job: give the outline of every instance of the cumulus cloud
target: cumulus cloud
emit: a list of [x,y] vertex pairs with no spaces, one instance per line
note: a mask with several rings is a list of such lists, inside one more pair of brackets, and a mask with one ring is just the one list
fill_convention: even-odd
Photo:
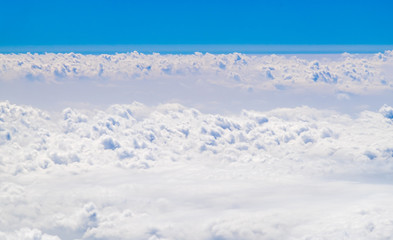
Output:
[[[113,164],[126,168],[142,166],[148,168],[163,162],[208,159],[230,162],[261,162],[279,158],[281,163],[270,162],[290,167],[293,172],[308,170],[311,172],[370,171],[370,160],[379,162],[384,168],[390,165],[390,132],[392,127],[391,118],[392,107],[385,105],[377,112],[364,111],[356,118],[335,112],[318,110],[307,107],[301,107],[290,109],[276,109],[268,112],[244,111],[239,115],[227,116],[202,113],[195,109],[187,108],[177,104],[165,104],[152,109],[137,103],[130,105],[114,105],[106,111],[91,111],[88,116],[70,108],[64,110],[62,119],[53,118],[47,113],[38,109],[14,105],[7,102],[1,102],[1,121],[2,171],[15,174],[43,169],[56,165],[101,164]],[[291,165],[291,161],[297,162],[296,166]],[[344,162],[350,165],[343,169]],[[141,117],[137,113],[145,112]],[[329,169],[323,168],[327,164]]]
[[[106,103],[119,103],[117,96],[125,93],[127,99],[139,93],[157,98],[162,104],[148,106],[138,102],[111,105],[107,108],[75,107],[66,106],[63,111],[47,111],[39,108],[0,101],[0,239],[228,239],[389,239],[393,230],[392,186],[393,158],[393,108],[388,100],[392,89],[393,51],[372,55],[357,55],[345,54],[333,59],[310,60],[299,57],[270,55],[220,54],[165,55],[132,53],[107,55],[57,54],[0,54],[0,88],[4,96],[15,95],[18,102],[24,102],[19,88],[29,89],[25,94],[54,94],[53,100],[66,101],[75,98],[77,88],[83,96],[88,93]],[[345,104],[349,102],[378,105],[379,110],[363,111],[350,115],[340,112],[305,106],[258,111],[243,99],[253,98],[258,106],[286,98],[300,105],[298,99],[305,95],[322,105],[330,99]],[[225,114],[209,113],[173,102],[182,96],[200,105],[228,100],[230,106],[237,100],[249,109]],[[318,98],[319,90],[333,94],[334,98]],[[220,94],[224,95],[203,103],[202,98]],[[384,96],[374,102],[365,101],[379,94]],[[113,95],[104,96],[108,91],[112,88]],[[165,91],[172,101],[163,98]],[[172,94],[176,89],[184,94]],[[262,102],[261,92],[267,95]]]
[[393,119],[393,109],[392,107],[385,104],[385,105],[380,108],[379,112],[385,117],[389,119]]
[[72,80],[83,80],[90,79],[100,84],[108,81],[115,85],[118,80],[130,81],[160,79],[165,81],[165,79],[178,78],[184,83],[193,79],[227,87],[241,87],[247,89],[281,90],[295,88],[299,89],[321,87],[329,87],[338,92],[359,93],[365,94],[372,92],[393,88],[392,77],[388,70],[393,67],[393,55],[391,51],[373,55],[363,56],[344,54],[338,59],[326,61],[309,60],[298,57],[279,56],[275,55],[263,56],[256,56],[237,53],[229,54],[205,54],[197,53],[190,55],[178,55],[142,54],[137,52],[109,55],[87,55],[70,53],[66,54],[0,54],[0,81],[10,81],[18,79],[26,79],[30,81],[61,82]]
[[139,103],[113,105],[105,110],[67,108],[59,113],[50,113],[37,108],[0,102],[0,203],[0,239],[254,239],[270,239],[291,237],[297,239],[345,238],[374,239],[388,237],[393,228],[391,203],[393,199],[390,176],[393,170],[393,147],[391,139],[393,128],[391,117],[392,107],[384,104],[378,112],[364,111],[357,116],[351,116],[333,111],[307,107],[279,108],[264,112],[248,110],[232,115],[208,114],[177,104],[163,104],[151,108]]

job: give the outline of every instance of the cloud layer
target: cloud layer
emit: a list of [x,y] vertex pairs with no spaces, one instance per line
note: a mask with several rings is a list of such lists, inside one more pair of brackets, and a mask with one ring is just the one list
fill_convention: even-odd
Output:
[[[293,173],[308,171],[312,173],[363,171],[369,172],[376,167],[375,171],[390,171],[390,159],[393,153],[393,147],[390,142],[392,126],[392,107],[385,105],[377,112],[364,111],[356,118],[334,112],[318,110],[306,107],[300,107],[292,109],[276,109],[268,112],[244,111],[239,115],[227,116],[202,113],[195,109],[184,107],[178,104],[166,104],[151,108],[139,103],[128,105],[113,105],[105,111],[92,111],[84,113],[74,109],[68,108],[63,111],[59,120],[38,109],[14,105],[3,101],[0,106],[1,117],[0,143],[2,147],[1,170],[11,174],[16,174],[54,167],[84,164],[108,164],[126,168],[148,168],[165,163],[184,161],[199,161],[206,159],[229,163],[280,164],[276,169]],[[348,163],[347,169],[342,167]]]
[[106,55],[58,54],[0,54],[0,81],[10,81],[24,79],[33,81],[60,82],[70,80],[93,80],[99,83],[122,81],[132,81],[158,79],[179,78],[185,84],[191,79],[229,87],[239,87],[247,89],[281,90],[291,88],[299,89],[320,87],[329,88],[339,92],[356,93],[366,94],[372,92],[383,90],[391,90],[393,86],[392,70],[393,62],[393,51],[378,54],[361,56],[348,54],[342,54],[338,59],[322,60],[309,60],[296,57],[271,55],[267,56],[255,56],[236,53],[230,54],[221,54],[217,55],[196,53],[191,55],[167,55],[153,54],[147,55],[136,52],[122,54]]
[[284,239],[378,239],[390,237],[393,230],[392,186],[393,148],[391,137],[393,132],[392,107],[385,105],[377,112],[363,111],[357,117],[306,107],[275,109],[267,112],[247,111],[234,115],[208,114],[176,104],[167,104],[151,107],[136,102],[126,105],[113,105],[105,110],[94,110],[65,108],[61,113],[49,113],[36,108],[0,102],[0,239]]

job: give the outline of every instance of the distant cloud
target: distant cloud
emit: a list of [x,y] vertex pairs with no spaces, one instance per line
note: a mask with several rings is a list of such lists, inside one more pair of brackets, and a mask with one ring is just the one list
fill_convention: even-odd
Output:
[[113,85],[118,81],[161,79],[164,81],[169,78],[178,77],[186,81],[190,78],[195,78],[218,85],[233,87],[241,87],[247,89],[265,89],[270,90],[274,89],[328,87],[338,91],[364,94],[381,90],[393,89],[393,78],[387,71],[393,67],[393,51],[373,55],[363,56],[344,54],[339,59],[318,61],[304,59],[297,57],[279,56],[275,55],[255,56],[236,53],[230,54],[205,54],[197,53],[190,55],[177,55],[143,54],[136,52],[122,54],[106,55],[58,54],[49,53],[45,54],[0,54],[0,81],[11,81],[19,79],[25,79],[29,81],[61,82],[71,80],[84,80],[89,79],[98,83],[103,80],[110,81]]

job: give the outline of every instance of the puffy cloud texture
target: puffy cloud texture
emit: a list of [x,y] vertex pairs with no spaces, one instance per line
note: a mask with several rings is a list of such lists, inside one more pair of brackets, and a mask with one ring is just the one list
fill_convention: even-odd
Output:
[[357,118],[335,112],[302,107],[290,109],[277,109],[267,112],[262,112],[243,110],[240,115],[227,116],[214,114],[204,114],[195,109],[184,107],[178,104],[166,104],[151,108],[135,102],[129,105],[113,105],[106,110],[86,111],[67,108],[61,114],[60,118],[35,108],[18,106],[3,101],[0,106],[1,154],[1,171],[16,175],[53,167],[62,167],[82,165],[108,164],[124,168],[149,168],[166,163],[189,161],[213,161],[229,163],[249,163],[274,167],[274,171],[269,170],[267,174],[272,174],[278,171],[293,173],[342,173],[364,171],[371,172],[390,171],[393,147],[391,143],[392,125],[392,107],[385,105],[377,112],[363,111]]
[[178,78],[186,84],[191,79],[197,79],[222,86],[233,87],[240,87],[248,89],[276,89],[281,90],[289,88],[297,88],[330,87],[337,91],[352,93],[366,93],[382,90],[393,89],[392,71],[393,63],[393,55],[391,51],[374,55],[359,55],[343,54],[339,58],[331,60],[309,60],[297,57],[271,55],[261,56],[246,55],[237,53],[216,55],[196,53],[192,55],[165,55],[155,54],[147,55],[135,52],[122,54],[106,55],[58,54],[0,54],[0,81],[10,81],[18,79],[25,79],[35,81],[60,82],[70,80],[84,80],[89,79],[100,82],[108,81],[129,81],[171,78]]
[[[327,59],[311,60],[305,56],[258,56],[239,54],[145,55],[136,52],[110,55],[55,54],[18,54],[0,55],[0,95],[5,101],[0,101],[0,239],[38,239],[47,240],[70,239],[259,239],[391,239],[393,231],[393,109],[390,102],[393,85],[393,52],[389,51],[382,54],[368,55],[345,54]],[[39,103],[62,102],[63,110],[46,111]],[[226,103],[231,111],[218,111]],[[348,102],[347,108],[334,108]],[[203,111],[211,105],[210,114]],[[132,101],[140,99],[148,105]],[[297,106],[286,109],[278,106]]]
[[244,110],[240,114],[228,115],[208,114],[176,104],[167,104],[151,107],[135,102],[128,105],[113,105],[105,110],[79,109],[67,108],[60,113],[51,113],[32,107],[0,102],[0,239],[286,239],[378,239],[391,237],[393,230],[392,184],[393,160],[393,122],[391,116],[392,107],[384,104],[378,112],[364,111],[355,117],[335,112],[304,107],[275,109],[267,112]]

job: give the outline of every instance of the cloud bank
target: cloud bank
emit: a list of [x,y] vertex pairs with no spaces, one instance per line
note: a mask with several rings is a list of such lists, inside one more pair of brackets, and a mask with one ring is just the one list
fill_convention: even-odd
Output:
[[179,78],[185,84],[192,79],[228,87],[239,87],[247,89],[256,89],[273,90],[314,88],[318,87],[334,89],[334,91],[361,94],[383,90],[392,90],[393,86],[392,70],[393,64],[393,51],[372,55],[360,55],[342,54],[340,58],[327,60],[309,60],[300,57],[280,56],[274,55],[256,56],[237,53],[229,54],[208,54],[197,53],[190,55],[178,55],[142,54],[137,52],[109,55],[87,55],[70,53],[66,54],[0,54],[0,81],[11,81],[23,79],[32,81],[59,82],[70,80],[84,80],[89,79],[101,83],[121,81],[148,81],[152,79],[158,79]]
[[342,173],[361,171],[390,171],[390,162],[393,152],[391,141],[392,121],[392,107],[385,105],[377,112],[364,111],[356,118],[334,112],[318,110],[307,107],[300,107],[292,109],[276,109],[268,112],[244,111],[239,115],[227,116],[202,113],[195,109],[185,107],[178,104],[165,104],[152,108],[136,102],[130,105],[113,105],[105,111],[90,111],[85,114],[69,107],[63,111],[60,120],[52,117],[44,111],[29,107],[24,107],[4,102],[0,104],[0,141],[2,154],[0,170],[15,175],[55,167],[60,168],[68,166],[90,164],[107,164],[127,168],[150,168],[156,165],[185,161],[200,161],[204,159],[228,163],[248,163],[273,166],[279,164],[275,171],[281,171],[293,173]]
[[[2,98],[19,102],[0,101],[0,239],[38,239],[47,240],[70,239],[311,239],[390,239],[393,231],[393,143],[393,108],[390,101],[393,84],[393,51],[374,55],[356,55],[344,54],[335,58],[314,60],[292,56],[256,56],[240,54],[145,55],[138,53],[107,55],[55,54],[20,54],[0,55],[0,94]],[[44,102],[65,101],[66,108],[49,112],[40,107],[32,107],[40,99]],[[231,108],[252,109],[216,114],[226,103]],[[353,111],[333,111],[334,106],[353,101],[345,108]],[[67,106],[67,100],[82,103],[79,108]],[[93,108],[94,103],[105,102],[107,107]],[[141,95],[152,102],[135,102]],[[204,106],[212,106],[213,113],[203,112]],[[367,111],[367,104],[379,106]],[[285,109],[276,105],[297,106]],[[269,111],[261,111],[262,106],[268,106]]]
[[0,239],[286,239],[373,239],[390,238],[393,230],[392,184],[393,156],[392,134],[393,130],[392,107],[384,104],[378,112],[363,111],[356,117],[329,111],[305,107],[276,109],[266,112],[245,110],[235,115],[208,114],[177,104],[167,104],[151,107],[136,102],[126,105],[113,105],[105,110],[79,109],[67,108],[57,114],[30,107],[0,102]]

